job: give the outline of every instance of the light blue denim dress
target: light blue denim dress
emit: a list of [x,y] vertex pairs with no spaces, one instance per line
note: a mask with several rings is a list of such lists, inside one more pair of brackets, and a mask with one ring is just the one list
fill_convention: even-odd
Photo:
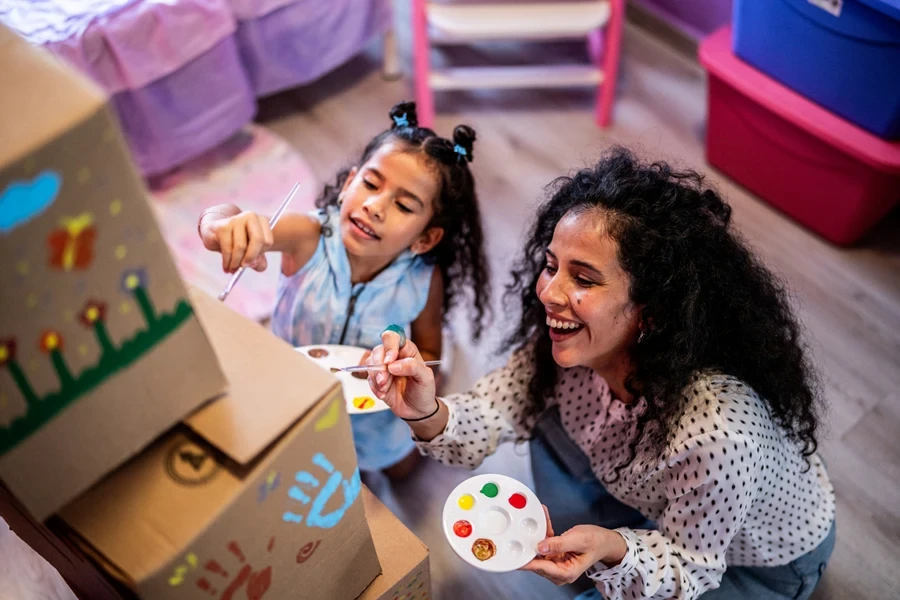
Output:
[[[408,251],[404,252],[370,282],[351,285],[350,265],[339,229],[339,212],[336,207],[312,213],[323,223],[323,234],[313,257],[294,276],[280,278],[271,328],[275,334],[295,346],[322,344],[339,344],[370,349],[381,343],[381,333],[390,323],[404,327],[409,337],[411,324],[424,309],[428,296],[434,266]],[[360,469],[372,471],[386,468],[398,462],[414,449],[409,427],[388,410],[376,413],[352,415],[351,421]]]

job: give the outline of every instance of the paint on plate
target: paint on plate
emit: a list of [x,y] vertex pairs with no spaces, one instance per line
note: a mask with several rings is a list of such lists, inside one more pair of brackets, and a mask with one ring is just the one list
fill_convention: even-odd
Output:
[[454,533],[459,537],[465,538],[472,534],[472,526],[470,522],[465,520],[459,520],[454,523],[453,528]]
[[360,410],[365,410],[373,408],[375,405],[375,401],[372,397],[365,396],[353,398],[353,406]]
[[475,540],[472,547],[472,553],[478,560],[483,561],[489,560],[491,558],[496,554],[496,546],[493,541],[485,538],[480,538]]
[[495,483],[491,482],[486,484],[481,488],[480,492],[484,495],[489,498],[494,498],[498,495],[499,491],[498,487]]
[[458,498],[457,504],[460,508],[464,510],[471,510],[475,503],[474,497],[470,494],[464,494]]

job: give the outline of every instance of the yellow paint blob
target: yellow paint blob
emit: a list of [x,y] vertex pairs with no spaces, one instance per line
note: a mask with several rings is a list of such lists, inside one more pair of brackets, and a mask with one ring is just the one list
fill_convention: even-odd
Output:
[[127,249],[125,245],[120,245],[115,248],[114,254],[117,260],[122,260],[126,257],[127,253]]
[[122,301],[120,304],[120,311],[122,314],[126,314],[130,312],[132,307],[131,308],[131,304],[126,301]]
[[16,268],[19,274],[23,275],[23,276],[27,275],[30,271],[30,263],[26,260],[22,260],[17,263]]
[[82,344],[78,346],[77,350],[79,355],[83,357],[87,356],[88,352],[88,348],[86,345]]
[[360,410],[365,410],[373,408],[375,405],[375,401],[371,397],[365,396],[354,398],[353,403],[354,407]]
[[33,308],[37,305],[38,299],[36,293],[29,293],[26,298],[26,304],[28,308]]
[[116,216],[121,213],[122,207],[122,202],[118,199],[114,199],[110,204],[109,211],[112,216]]
[[465,494],[459,497],[457,502],[459,507],[464,510],[469,510],[473,508],[475,501],[474,497],[470,494]]

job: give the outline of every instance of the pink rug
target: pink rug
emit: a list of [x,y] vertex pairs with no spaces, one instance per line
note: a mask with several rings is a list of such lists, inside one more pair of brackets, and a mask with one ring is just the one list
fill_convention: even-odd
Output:
[[[218,148],[163,176],[154,178],[149,181],[156,216],[183,279],[216,297],[225,288],[230,276],[222,271],[220,255],[204,249],[197,233],[197,219],[204,209],[217,204],[232,203],[243,209],[271,215],[297,181],[301,187],[288,209],[294,213],[312,210],[319,186],[306,161],[285,141],[264,127],[253,124]],[[270,317],[274,302],[280,260],[272,256],[267,272],[259,273],[251,270],[245,273],[226,301],[232,308],[257,321]]]

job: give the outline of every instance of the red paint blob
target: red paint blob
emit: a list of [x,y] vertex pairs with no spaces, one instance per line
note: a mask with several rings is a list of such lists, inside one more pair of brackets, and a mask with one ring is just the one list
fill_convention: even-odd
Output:
[[519,509],[523,509],[526,505],[526,498],[522,494],[516,493],[509,497],[509,502],[514,508]]
[[456,535],[463,538],[468,537],[472,532],[472,525],[468,521],[464,520],[460,520],[453,524],[453,530]]

